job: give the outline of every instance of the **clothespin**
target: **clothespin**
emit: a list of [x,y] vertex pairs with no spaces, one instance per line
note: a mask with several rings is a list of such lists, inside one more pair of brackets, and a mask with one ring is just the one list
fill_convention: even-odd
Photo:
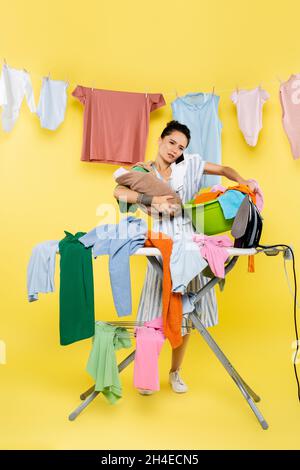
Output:
[[236,86],[236,90],[238,94],[239,93],[239,89],[237,84]]
[[65,80],[67,88],[70,84],[70,83],[68,79],[66,80]]
[[176,98],[178,98],[178,96],[177,89],[175,89]]
[[148,95],[147,90],[145,93],[145,97],[147,100]]
[[212,95],[214,95],[215,86],[213,86]]
[[6,59],[4,57],[4,64],[7,65]]
[[48,81],[50,78],[50,73],[49,71],[47,78]]

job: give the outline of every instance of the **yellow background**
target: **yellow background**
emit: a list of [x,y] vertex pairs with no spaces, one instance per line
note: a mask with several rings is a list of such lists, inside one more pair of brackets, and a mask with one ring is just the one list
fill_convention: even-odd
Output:
[[[219,325],[209,330],[241,375],[262,398],[259,408],[270,425],[269,430],[263,431],[238,389],[199,335],[193,332],[182,373],[190,391],[182,396],[172,393],[167,382],[171,350],[165,343],[160,359],[161,391],[149,398],[138,395],[132,384],[133,365],[121,374],[124,398],[112,407],[100,395],[74,423],[67,420],[68,414],[80,403],[79,394],[93,384],[85,369],[91,343],[87,340],[65,347],[59,346],[58,327],[59,266],[57,261],[55,294],[40,294],[40,301],[28,304],[26,292],[26,270],[32,247],[43,240],[63,238],[65,229],[72,232],[91,229],[101,221],[97,208],[104,203],[114,204],[112,174],[117,166],[81,162],[83,111],[81,104],[69,95],[77,84],[121,91],[163,92],[168,105],[152,113],[146,159],[152,159],[156,156],[158,136],[171,116],[170,102],[179,94],[198,91],[212,92],[212,86],[221,97],[219,114],[223,124],[222,140],[223,164],[233,167],[244,177],[258,179],[265,197],[263,244],[285,243],[294,245],[296,256],[299,251],[299,200],[300,162],[293,160],[287,138],[282,128],[277,75],[283,80],[300,71],[299,46],[299,1],[286,0],[283,4],[268,0],[203,2],[194,0],[104,2],[87,0],[82,2],[52,0],[48,2],[15,0],[3,4],[1,9],[0,60],[5,57],[10,67],[27,69],[32,75],[36,104],[39,97],[42,77],[50,72],[52,78],[70,80],[68,104],[64,123],[54,132],[40,128],[38,117],[30,113],[25,100],[14,130],[7,134],[0,128],[1,254],[1,311],[0,340],[5,341],[7,353],[6,364],[0,366],[0,447],[30,449],[119,449],[230,449],[299,448],[299,406],[291,357],[294,334],[292,302],[284,274],[282,257],[256,256],[256,274],[247,273],[247,259],[242,259],[228,277],[224,293],[217,292],[219,303]],[[259,83],[271,94],[270,100],[264,105],[263,126],[257,147],[249,148],[238,127],[235,108],[229,96],[237,84],[240,88],[255,88]],[[94,271],[97,319],[116,319],[110,288],[106,257],[96,259]],[[136,312],[147,260],[134,258],[131,262],[133,305]],[[125,358],[127,350],[117,354]]]

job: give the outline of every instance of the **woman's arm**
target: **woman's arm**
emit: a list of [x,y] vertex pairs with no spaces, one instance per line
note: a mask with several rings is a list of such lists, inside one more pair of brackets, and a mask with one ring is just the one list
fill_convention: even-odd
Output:
[[130,204],[134,204],[137,203],[137,198],[139,194],[138,192],[132,190],[125,186],[119,185],[117,185],[114,190],[113,196],[117,199],[126,202]]
[[[175,210],[179,210],[178,209],[177,205],[171,204],[167,200],[174,197],[171,195],[167,195],[165,196],[154,196],[152,199],[152,210],[159,212],[166,213],[173,215]],[[115,198],[126,203],[132,204],[136,204],[139,193],[128,188],[128,187],[121,185],[117,185],[114,190],[113,194]],[[147,213],[150,214],[150,205],[147,209]]]
[[238,183],[239,184],[247,185],[250,189],[252,191],[254,191],[256,187],[256,184],[252,181],[247,180],[240,176],[238,172],[232,168],[228,166],[226,166],[215,164],[209,162],[205,162],[204,171],[205,174],[218,175],[224,176],[229,179]]

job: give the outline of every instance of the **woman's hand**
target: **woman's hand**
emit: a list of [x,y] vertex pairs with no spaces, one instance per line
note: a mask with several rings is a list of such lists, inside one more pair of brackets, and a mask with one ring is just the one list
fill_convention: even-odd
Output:
[[242,184],[248,186],[251,191],[255,193],[257,190],[257,185],[254,181],[250,180],[244,180],[239,184]]
[[177,213],[181,206],[178,204],[171,203],[170,204],[169,199],[173,199],[173,195],[165,196],[154,196],[152,200],[151,208],[152,208],[156,211],[163,214],[168,214],[172,216],[173,216]]

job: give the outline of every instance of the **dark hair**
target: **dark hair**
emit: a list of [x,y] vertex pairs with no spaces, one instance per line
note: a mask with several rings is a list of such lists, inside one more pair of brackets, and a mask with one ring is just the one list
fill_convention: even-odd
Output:
[[185,125],[175,120],[173,120],[169,122],[168,121],[167,125],[161,134],[161,138],[163,138],[168,135],[169,135],[174,131],[178,131],[184,134],[186,137],[188,141],[188,145],[190,141],[191,137],[190,131],[188,127]]

